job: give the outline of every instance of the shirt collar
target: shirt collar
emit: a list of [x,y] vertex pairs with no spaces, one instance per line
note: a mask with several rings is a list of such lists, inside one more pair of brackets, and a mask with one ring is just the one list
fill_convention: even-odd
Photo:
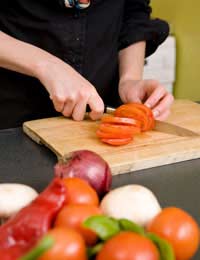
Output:
[[71,8],[84,9],[88,7],[89,7],[90,3],[90,0],[84,0],[86,1],[80,0],[64,0],[64,3],[67,8]]

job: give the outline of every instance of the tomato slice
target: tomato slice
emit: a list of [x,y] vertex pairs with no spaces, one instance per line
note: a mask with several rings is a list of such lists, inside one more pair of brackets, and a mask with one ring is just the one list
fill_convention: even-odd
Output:
[[101,141],[108,144],[115,146],[117,146],[124,145],[129,143],[134,139],[131,137],[129,138],[122,138],[116,139],[102,138]]
[[142,110],[143,112],[149,116],[153,117],[153,114],[151,109],[145,105],[141,103],[130,103],[130,105],[134,105],[133,106],[138,108]]
[[112,139],[127,138],[132,137],[132,134],[129,134],[125,133],[127,134],[120,133],[120,134],[109,132],[104,132],[100,130],[97,130],[96,135],[100,138]]
[[133,118],[141,122],[141,130],[143,131],[147,131],[153,128],[155,124],[155,120],[154,119],[153,114],[150,108],[149,108],[143,104],[137,103],[128,103],[130,104],[125,104],[119,107],[115,110],[114,115],[120,117],[124,117]]
[[100,131],[110,133],[114,133],[120,137],[126,137],[124,136],[130,137],[130,135],[137,134],[141,132],[140,128],[139,127],[123,125],[111,124],[106,123],[102,123],[101,125],[100,123],[99,129]]
[[129,125],[139,127],[141,126],[141,122],[132,118],[120,117],[110,115],[106,115],[101,118],[101,122],[106,123],[118,124],[125,125]]
[[114,115],[120,117],[124,117],[133,118],[141,122],[141,130],[145,132],[148,127],[148,118],[146,114],[138,108],[129,104],[126,104],[119,107],[115,110]]
[[149,122],[147,129],[148,130],[150,130],[154,128],[155,126],[155,120],[151,109],[145,105],[140,103],[132,103],[130,104],[138,108],[142,111],[148,116]]

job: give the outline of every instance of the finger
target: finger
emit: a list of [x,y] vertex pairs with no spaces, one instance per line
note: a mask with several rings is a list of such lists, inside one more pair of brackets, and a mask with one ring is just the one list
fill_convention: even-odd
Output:
[[164,97],[167,91],[166,90],[163,86],[159,85],[153,90],[153,91],[147,99],[144,104],[149,107],[151,108],[155,107],[160,100],[161,99]]
[[70,117],[72,115],[75,104],[76,103],[72,100],[67,100],[69,101],[65,102],[64,109],[63,108],[62,114],[66,117]]
[[157,106],[154,107],[152,111],[153,111],[154,117],[157,118],[157,117],[162,115],[165,111],[169,110],[172,104],[173,104],[174,98],[170,93],[167,93],[165,97],[164,95],[164,98],[159,102]]
[[82,101],[81,99],[81,101],[77,103],[74,107],[72,114],[72,116],[75,121],[79,121],[83,120],[85,115],[86,111],[87,102],[86,101]]
[[96,92],[94,95],[90,96],[89,100],[88,101],[88,105],[90,106],[91,112],[90,111],[89,115],[92,120],[97,120],[101,118],[104,112],[104,104],[102,100],[98,94]]
[[119,94],[121,99],[123,103],[142,103],[143,97],[144,97],[143,94],[144,91],[143,90],[140,86],[140,83],[135,83],[135,86],[134,83],[130,82],[129,84],[125,84],[119,85]]
[[163,121],[167,119],[170,114],[170,110],[169,109],[167,110],[156,118],[158,120]]
[[57,112],[62,112],[64,108],[65,102],[65,98],[61,96],[58,96],[54,97],[50,96],[51,101],[52,100],[54,107]]
[[130,98],[126,100],[128,100],[128,103],[142,103],[142,100],[140,98],[135,95],[133,94],[135,93],[131,93],[129,97]]

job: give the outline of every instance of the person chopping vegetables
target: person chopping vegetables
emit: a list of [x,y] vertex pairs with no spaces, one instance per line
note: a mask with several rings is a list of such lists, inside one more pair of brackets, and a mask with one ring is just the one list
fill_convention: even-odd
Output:
[[169,115],[170,107],[173,102],[173,97],[157,80],[142,80],[142,76],[145,56],[152,54],[168,35],[169,31],[168,24],[162,20],[150,18],[151,9],[149,0],[90,0],[56,0],[52,1],[44,0],[37,1],[31,0],[16,0],[12,2],[3,0],[1,4],[0,11],[0,80],[1,84],[0,93],[0,129],[20,126],[24,121],[54,116],[60,114],[78,121],[83,119],[88,105],[91,111],[89,115],[92,120],[100,119],[104,111],[104,104],[117,107],[121,103],[142,102],[152,109],[154,116],[158,119],[163,120]]

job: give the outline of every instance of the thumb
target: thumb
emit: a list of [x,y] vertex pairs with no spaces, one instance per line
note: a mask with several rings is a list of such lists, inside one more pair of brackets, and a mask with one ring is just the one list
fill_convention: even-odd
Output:
[[97,92],[91,96],[88,101],[88,104],[91,110],[91,113],[90,111],[89,115],[92,120],[96,120],[100,119],[104,112],[104,105],[103,101],[100,96],[99,96]]
[[129,92],[129,97],[128,95],[125,103],[142,103],[142,101],[138,95],[138,93],[136,92],[131,92],[130,94]]
[[133,103],[142,103],[142,100],[137,97],[134,98],[130,101]]
[[120,96],[123,103],[142,103],[142,101],[139,96],[137,91],[134,91],[133,87],[131,90],[132,91],[127,91],[127,93],[121,93],[121,95]]
[[124,103],[142,103],[143,97],[145,94],[143,85],[144,85],[143,81],[130,81],[125,84],[120,85],[119,92],[121,99],[123,102]]

